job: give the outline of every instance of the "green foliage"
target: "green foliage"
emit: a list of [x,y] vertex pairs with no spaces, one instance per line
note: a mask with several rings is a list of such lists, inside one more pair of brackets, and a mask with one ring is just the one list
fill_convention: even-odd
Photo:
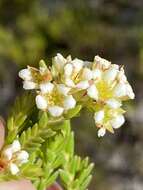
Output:
[[11,113],[9,117],[8,116],[7,125],[7,133],[6,143],[10,144],[11,143],[12,143],[14,139],[15,139],[19,132],[21,132],[25,126],[26,125],[26,121],[32,113],[32,112],[34,109],[35,104],[34,102],[34,98],[32,94],[28,93],[22,96],[17,98],[13,107],[11,111]]
[[40,147],[41,145],[45,140],[46,139],[54,135],[55,135],[55,133],[50,127],[48,121],[48,117],[46,112],[44,113],[43,113],[38,123],[34,124],[35,125],[31,128],[28,128],[25,132],[24,130],[20,137],[20,141],[23,149],[25,149],[32,152],[33,151]]
[[92,177],[91,172],[93,168],[94,164],[89,164],[88,158],[81,160],[81,158],[77,156],[73,156],[75,157],[69,158],[70,159],[66,162],[65,163],[63,168],[60,172],[60,176],[62,180],[64,187],[69,190],[75,190],[79,189],[82,190],[86,190],[86,189],[90,182]]

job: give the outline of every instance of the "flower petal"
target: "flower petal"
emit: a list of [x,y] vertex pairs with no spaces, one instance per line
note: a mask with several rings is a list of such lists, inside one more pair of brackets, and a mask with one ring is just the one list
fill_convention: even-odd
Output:
[[60,93],[66,96],[67,96],[69,91],[70,91],[70,88],[65,86],[64,84],[60,84],[57,86]]
[[35,82],[29,81],[24,81],[23,83],[23,87],[25,90],[29,90],[36,89],[37,85]]
[[14,153],[21,150],[21,145],[19,141],[18,140],[14,140],[11,146],[12,146],[12,149],[13,153]]
[[101,111],[95,112],[94,117],[95,123],[98,124],[102,124],[104,119],[104,110],[99,110]]
[[48,109],[50,113],[53,117],[57,117],[61,116],[64,110],[65,109],[59,106],[51,106],[53,107],[49,107]]
[[72,75],[73,69],[73,65],[69,63],[65,65],[64,70],[64,74],[69,77],[70,76]]
[[43,96],[39,95],[37,95],[36,98],[36,102],[37,108],[43,110],[47,109],[48,104],[46,100]]
[[102,127],[102,129],[101,127],[98,131],[98,137],[103,137],[106,133],[106,129]]
[[121,105],[121,101],[114,99],[110,99],[106,101],[107,105],[114,109],[115,109],[119,108],[122,104]]
[[84,68],[83,71],[83,78],[86,80],[91,80],[93,77],[92,71],[88,68]]
[[9,168],[10,166],[10,170],[13,176],[14,175],[15,175],[20,171],[17,165],[13,163],[10,163]]
[[71,94],[69,97],[68,95],[65,99],[64,104],[64,108],[67,110],[74,108],[76,105],[76,101]]
[[84,89],[83,90],[88,88],[89,86],[89,84],[87,80],[83,81],[82,81],[77,84],[76,87],[80,89]]
[[95,85],[94,84],[90,86],[87,90],[87,95],[91,98],[95,100],[98,100],[98,91]]
[[32,78],[31,71],[28,69],[24,69],[19,72],[19,77],[23,79],[24,80],[32,80]]
[[112,127],[116,129],[119,128],[124,124],[125,120],[124,116],[122,115],[118,115],[118,116],[111,120],[111,123]]
[[40,84],[40,89],[42,93],[49,93],[53,90],[54,86],[55,85],[49,82],[47,83]]

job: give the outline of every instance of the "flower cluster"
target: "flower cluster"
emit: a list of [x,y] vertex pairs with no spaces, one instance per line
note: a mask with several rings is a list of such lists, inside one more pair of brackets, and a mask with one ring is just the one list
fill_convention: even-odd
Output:
[[11,174],[14,175],[18,174],[20,170],[19,167],[23,164],[28,162],[29,154],[25,150],[21,150],[21,146],[19,141],[15,139],[13,143],[9,145],[4,148],[1,154],[1,165],[3,165],[4,169],[6,166],[6,169],[10,170]]
[[36,99],[36,104],[38,108],[44,111],[48,111],[52,117],[58,117],[67,113],[70,109],[74,109],[76,105],[80,105],[87,108],[94,113],[94,118],[96,126],[99,128],[98,133],[98,137],[104,136],[107,130],[113,133],[115,128],[116,129],[122,126],[125,120],[123,114],[125,111],[121,108],[123,101],[130,99],[134,99],[134,94],[132,88],[128,82],[124,72],[123,66],[119,66],[114,64],[98,56],[95,57],[93,62],[89,62],[78,59],[77,58],[73,59],[69,56],[65,59],[61,54],[57,54],[53,59],[52,67],[48,68],[44,62],[45,61],[40,61],[40,66],[39,70],[28,66],[28,68],[20,71],[19,75],[24,81],[23,89],[36,89],[37,94]]

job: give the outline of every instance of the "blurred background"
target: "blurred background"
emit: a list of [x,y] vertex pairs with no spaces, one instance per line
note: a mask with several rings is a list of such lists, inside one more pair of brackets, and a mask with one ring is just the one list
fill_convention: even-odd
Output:
[[125,65],[126,73],[136,95],[136,99],[127,103],[125,106],[127,111],[126,116],[126,123],[122,128],[116,131],[115,135],[108,134],[102,139],[97,139],[97,132],[90,114],[83,112],[80,118],[74,119],[73,124],[74,131],[76,132],[76,151],[79,155],[84,156],[88,155],[95,164],[94,178],[88,190],[143,190],[143,0],[137,0],[133,1],[127,0],[51,0],[0,0],[0,114],[4,117],[6,117],[10,107],[14,101],[15,97],[22,92],[22,86],[21,81],[17,75],[18,71],[28,65],[36,66],[41,58],[46,60],[50,64],[51,59],[57,52],[62,53],[65,57],[69,54],[82,59],[93,60],[94,56],[97,54],[117,64]]

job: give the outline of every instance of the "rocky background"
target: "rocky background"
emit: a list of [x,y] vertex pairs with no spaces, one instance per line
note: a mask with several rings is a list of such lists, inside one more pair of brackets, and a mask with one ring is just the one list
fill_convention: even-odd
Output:
[[125,65],[125,69],[129,80],[132,85],[136,95],[136,99],[127,103],[125,106],[127,111],[126,116],[126,123],[121,129],[117,130],[115,135],[108,134],[103,139],[98,139],[94,122],[89,114],[84,111],[79,118],[75,119],[72,123],[76,134],[76,151],[83,156],[89,155],[95,163],[94,177],[89,190],[143,190],[143,0],[137,0],[133,1],[127,0],[51,0],[0,0],[0,113],[5,119],[16,96],[22,92],[21,80],[16,76],[19,70],[29,64],[36,66],[41,58],[46,60],[50,64],[51,57],[59,52],[66,56],[70,54],[74,57],[90,60],[97,54],[106,58],[116,64]]

